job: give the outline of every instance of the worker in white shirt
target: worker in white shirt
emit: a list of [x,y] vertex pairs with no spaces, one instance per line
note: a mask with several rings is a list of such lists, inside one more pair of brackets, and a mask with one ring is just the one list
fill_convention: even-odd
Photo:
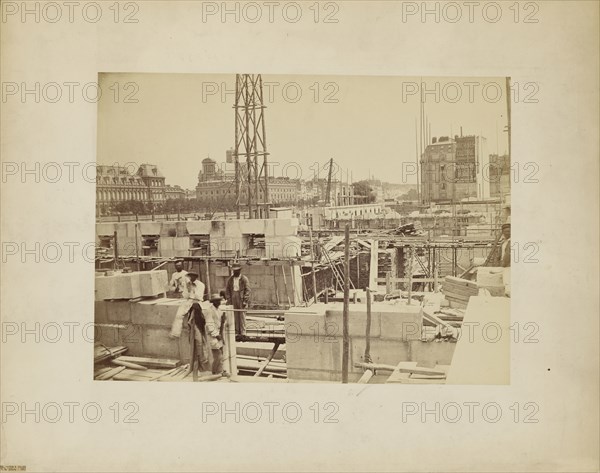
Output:
[[169,285],[169,297],[176,298],[182,298],[183,294],[184,287],[186,283],[186,275],[189,273],[183,269],[183,261],[179,260],[175,262],[175,272],[172,274]]
[[222,302],[222,298],[220,294],[213,294],[210,299],[210,303],[206,308],[204,313],[206,326],[205,327],[209,345],[211,350],[213,362],[212,363],[212,374],[223,374],[223,336],[221,328],[223,324],[225,315],[221,309],[219,308]]
[[183,290],[182,295],[184,300],[180,304],[172,325],[171,333],[171,337],[177,338],[180,336],[182,328],[184,316],[189,313],[193,307],[194,303],[198,304],[204,300],[205,285],[198,279],[198,273],[192,272],[188,272],[184,279]]
[[200,302],[204,300],[205,285],[198,279],[198,273],[192,272],[187,272],[187,279],[185,282],[183,290],[183,298],[186,299]]

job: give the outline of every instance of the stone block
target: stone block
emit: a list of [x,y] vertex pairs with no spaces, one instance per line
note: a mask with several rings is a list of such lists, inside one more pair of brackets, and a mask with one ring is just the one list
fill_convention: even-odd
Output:
[[288,365],[287,374],[288,379],[295,380],[317,381],[326,382],[337,382],[341,381],[341,372],[328,371],[322,370],[315,370],[299,369],[291,368],[290,369]]
[[97,223],[96,226],[96,233],[97,235],[106,236],[110,235],[111,237],[114,233],[115,229],[115,223]]
[[[134,236],[118,236],[118,248],[120,256],[135,256],[136,252],[136,240]],[[138,241],[138,250],[141,251],[141,242]]]
[[400,340],[402,341],[420,339],[422,327],[422,309],[420,305],[416,303],[409,305],[403,303],[388,306],[382,305],[380,314],[381,326],[381,339],[387,339]]
[[266,238],[267,238],[275,236],[275,219],[265,219],[264,222],[264,233]]
[[[170,327],[180,304],[171,302],[163,303],[148,304],[143,302],[136,303],[132,304],[132,322],[135,324],[147,325],[166,326]],[[185,301],[181,300],[182,304]]]
[[160,222],[139,222],[138,225],[140,235],[160,235],[161,231],[162,223]]
[[100,324],[96,323],[99,324],[94,327],[94,341],[102,344],[108,347],[118,346],[119,342],[119,336],[117,327],[113,325]]
[[415,340],[408,342],[410,346],[410,361],[417,361],[419,365],[433,368],[436,364],[446,365],[450,365],[453,357],[454,351],[456,347],[456,343],[446,342],[433,342],[435,341],[426,342],[419,340]]
[[139,274],[139,296],[148,297],[155,296],[162,293],[166,290],[168,283],[167,274],[167,270],[159,270],[155,271],[146,271],[133,274]]
[[333,338],[326,338],[322,336],[301,336],[295,338],[286,340],[286,351],[287,355],[286,359],[288,368],[338,371],[341,370],[342,344],[341,339]]
[[97,276],[95,279],[95,300],[118,299],[131,299],[139,296],[139,278],[136,273],[128,273],[126,274],[118,273],[111,276]]
[[185,226],[189,235],[210,235],[212,226],[210,221],[206,220],[204,221],[186,221]]
[[127,354],[133,356],[143,356],[145,349],[143,342],[143,325],[129,324],[124,328],[120,328],[118,331],[119,340],[118,345],[128,346]]
[[247,220],[240,220],[240,232],[243,234],[265,234],[266,220],[260,219],[251,219]]
[[106,309],[107,319],[109,323],[131,323],[131,308],[132,304],[127,300],[120,300],[118,301],[106,301]]
[[[370,344],[370,352],[371,358],[374,363],[385,364],[396,366],[400,361],[406,361],[410,360],[409,342],[404,342],[396,340],[384,340],[377,338],[372,338]],[[358,337],[351,338],[351,351],[353,355],[350,371],[362,371],[362,368],[354,368],[354,363],[360,362],[364,362],[364,353],[366,345],[366,338]]]
[[[366,305],[358,304],[350,304],[349,311],[349,334],[351,337],[355,336],[364,337],[366,332],[366,324],[367,318],[366,309]],[[335,308],[328,309],[324,322],[330,327],[335,327],[336,336],[342,337],[343,327],[343,303],[327,304]],[[380,312],[376,310],[372,310],[371,317],[371,327],[370,331],[371,337],[379,337],[381,334]],[[331,332],[331,328],[328,331]]]
[[[180,340],[169,338],[170,328],[142,326],[144,352],[148,356],[154,356],[164,358],[169,358],[180,359],[180,352],[179,348]],[[182,338],[186,335],[182,332]],[[186,338],[182,343],[188,339]]]
[[275,219],[274,224],[275,236],[292,236],[296,234],[296,227],[292,225],[292,219],[282,218],[280,219]]
[[107,313],[106,306],[109,303],[105,301],[95,301],[94,306],[94,319],[95,323],[108,323],[108,317]]

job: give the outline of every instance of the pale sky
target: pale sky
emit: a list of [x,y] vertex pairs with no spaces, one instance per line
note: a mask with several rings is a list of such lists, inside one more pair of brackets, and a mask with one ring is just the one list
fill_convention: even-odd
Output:
[[[331,157],[355,181],[367,178],[369,174],[388,182],[413,184],[417,181],[410,168],[403,174],[402,162],[412,165],[416,160],[415,125],[419,117],[419,92],[421,80],[426,84],[425,112],[431,125],[431,137],[459,135],[461,125],[464,135],[477,134],[487,137],[487,146],[490,153],[507,151],[505,82],[505,78],[431,78],[368,76],[335,76],[263,75],[267,145],[275,177],[298,177],[298,168],[306,180],[313,177],[318,162],[321,167],[320,177],[326,177],[325,165]],[[97,162],[101,164],[149,163],[158,165],[169,184],[195,189],[202,160],[208,156],[219,162],[225,162],[225,151],[234,145],[234,99],[235,75],[127,73],[103,73],[98,77],[103,94],[98,103]],[[125,103],[128,96],[138,103]]]

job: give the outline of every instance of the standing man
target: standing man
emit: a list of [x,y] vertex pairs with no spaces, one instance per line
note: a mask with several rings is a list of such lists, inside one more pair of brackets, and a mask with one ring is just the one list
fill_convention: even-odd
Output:
[[222,317],[224,316],[223,311],[219,309],[222,299],[220,294],[213,294],[210,299],[210,304],[206,310],[206,331],[210,348],[212,353],[212,374],[224,374],[223,367],[223,340],[221,331]]
[[505,267],[511,267],[511,250],[510,246],[511,234],[511,223],[506,223],[501,226],[502,236],[498,243],[500,247],[498,262],[498,266]]
[[238,263],[232,266],[233,275],[228,278],[226,285],[226,297],[229,304],[233,305],[234,309],[235,325],[235,329],[236,335],[245,335],[246,331],[246,327],[245,310],[248,306],[250,295],[249,281],[247,277],[241,274],[241,267]]
[[169,297],[176,298],[182,298],[184,289],[186,282],[186,275],[189,273],[183,269],[183,260],[179,260],[175,262],[175,271],[172,275],[169,285]]

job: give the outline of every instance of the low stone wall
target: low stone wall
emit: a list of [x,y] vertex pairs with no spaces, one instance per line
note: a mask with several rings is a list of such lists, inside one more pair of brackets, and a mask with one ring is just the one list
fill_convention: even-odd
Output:
[[[306,380],[341,381],[342,355],[342,302],[331,304],[315,304],[306,308],[296,308],[285,316],[286,336],[286,359],[289,379]],[[422,322],[422,309],[419,304],[391,303],[373,303],[370,337],[370,351],[372,362],[397,366],[400,361],[415,361],[424,366],[433,366],[437,364],[450,364],[455,344],[428,342],[421,342]],[[349,382],[356,382],[364,371],[360,368],[355,368],[353,363],[364,362],[366,319],[366,304],[351,304],[349,314]],[[388,376],[382,375],[381,381]]]
[[180,339],[173,339],[169,337],[172,323],[178,307],[178,302],[171,299],[158,299],[151,301],[130,302],[125,300],[121,301],[95,301],[95,308],[95,341],[102,343],[107,346],[128,346],[127,355],[136,356],[157,356],[155,357],[189,360],[188,330],[185,326]]

